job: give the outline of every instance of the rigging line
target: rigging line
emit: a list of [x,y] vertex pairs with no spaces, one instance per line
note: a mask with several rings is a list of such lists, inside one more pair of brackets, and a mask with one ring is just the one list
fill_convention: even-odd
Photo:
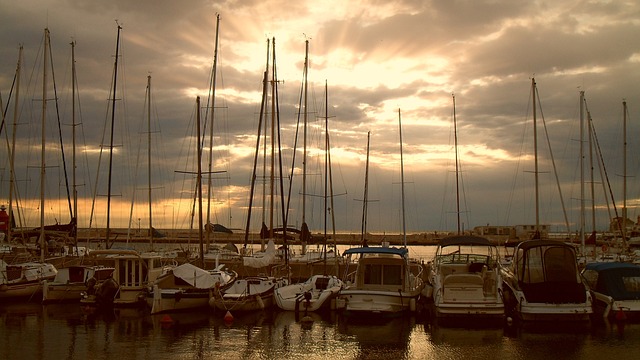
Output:
[[558,188],[559,196],[563,212],[565,223],[567,229],[567,233],[571,232],[568,218],[561,187],[558,175],[557,167],[555,161],[552,150],[545,118],[543,112],[540,98],[537,87],[535,89],[539,105],[540,115],[542,119],[543,127],[545,131],[545,136],[553,169],[557,187]]
[[[70,191],[68,176],[67,172],[66,159],[64,148],[64,143],[63,141],[59,107],[57,91],[57,87],[55,78],[55,74],[53,60],[53,55],[49,56],[51,68],[51,73],[53,85],[54,97],[58,131],[59,138],[61,150],[61,154],[65,184],[69,210],[70,218],[71,220],[73,217],[73,210]],[[49,53],[52,54],[51,44],[49,41]]]

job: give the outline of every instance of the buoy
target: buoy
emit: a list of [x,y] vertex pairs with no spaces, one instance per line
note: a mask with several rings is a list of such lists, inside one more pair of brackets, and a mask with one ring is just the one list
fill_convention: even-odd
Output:
[[623,310],[622,308],[619,308],[617,312],[615,317],[617,321],[625,321],[627,318],[626,314]]
[[607,244],[603,244],[601,248],[603,253],[607,253],[608,251],[608,246]]
[[230,324],[228,323],[232,323],[234,319],[230,311],[227,311],[223,319],[224,319],[225,323]]
[[167,329],[165,328],[170,328],[174,323],[174,321],[169,314],[165,314],[160,320],[161,327]]

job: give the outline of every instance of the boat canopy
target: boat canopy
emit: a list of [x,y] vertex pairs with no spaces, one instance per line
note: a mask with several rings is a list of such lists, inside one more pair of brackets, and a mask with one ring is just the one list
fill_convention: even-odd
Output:
[[209,272],[193,265],[189,263],[185,263],[180,265],[173,269],[174,276],[183,280],[193,286],[200,289],[206,289],[213,288],[218,280],[218,278]]
[[543,239],[541,240],[528,240],[521,242],[517,245],[518,248],[526,251],[529,249],[536,247],[551,246],[561,246],[573,248],[573,246],[562,241],[558,240],[547,240]]
[[439,243],[440,246],[465,245],[477,245],[492,246],[491,242],[487,239],[483,237],[466,235],[462,235],[458,236],[452,236],[441,239]]
[[351,248],[344,251],[344,255],[357,254],[387,254],[398,255],[404,258],[408,253],[408,249],[403,247],[404,248],[388,247],[358,247],[356,248]]
[[594,290],[603,294],[611,296],[614,300],[636,300],[640,299],[640,266],[628,263],[610,262],[604,262],[600,263],[590,263],[585,266],[585,272],[594,271],[598,272],[596,285]]

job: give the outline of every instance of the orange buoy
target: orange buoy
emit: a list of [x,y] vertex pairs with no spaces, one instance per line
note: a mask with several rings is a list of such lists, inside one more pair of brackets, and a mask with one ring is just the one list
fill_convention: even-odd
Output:
[[161,327],[167,329],[165,328],[169,328],[174,325],[174,321],[169,314],[165,314],[160,320]]
[[626,314],[622,308],[619,308],[616,314],[615,318],[619,321],[625,321],[627,318]]
[[224,314],[224,319],[225,323],[232,323],[234,319],[230,311],[227,311],[225,315]]
[[608,246],[607,244],[603,244],[601,248],[603,253],[609,252],[608,251]]

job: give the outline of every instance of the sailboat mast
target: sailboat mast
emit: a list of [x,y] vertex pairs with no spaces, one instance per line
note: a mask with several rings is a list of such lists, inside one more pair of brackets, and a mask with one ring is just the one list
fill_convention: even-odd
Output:
[[536,218],[535,229],[535,233],[538,238],[540,237],[539,205],[539,179],[538,158],[537,135],[536,103],[536,85],[535,78],[532,78],[532,97],[533,119],[534,148],[534,167],[535,189],[535,214]]
[[580,242],[582,249],[582,251],[584,254],[585,242],[584,230],[585,226],[585,205],[584,198],[585,200],[584,177],[584,110],[584,91],[580,91],[580,193],[580,228],[579,230]]
[[196,108],[197,146],[198,146],[197,153],[197,182],[198,196],[199,218],[199,238],[200,262],[201,268],[204,268],[204,256],[203,233],[203,221],[202,188],[202,163],[201,165],[202,155],[200,149],[199,150],[201,137],[200,128],[201,124],[200,123],[200,98],[199,95],[196,99]]
[[460,204],[459,176],[459,156],[458,147],[457,126],[456,107],[455,98],[455,94],[452,94],[453,104],[453,112],[454,134],[455,161],[456,186],[456,205],[457,227],[457,234],[460,235],[461,233]]
[[8,211],[9,217],[9,223],[7,229],[7,242],[10,243],[12,239],[12,221],[14,217],[13,214],[13,198],[15,187],[15,171],[14,167],[15,159],[15,152],[16,134],[18,117],[19,99],[19,93],[21,73],[21,69],[23,46],[20,45],[17,65],[16,70],[16,95],[14,101],[14,108],[12,132],[12,142],[10,156],[10,176],[9,199],[9,207]]
[[308,60],[309,41],[307,39],[305,42],[305,53],[304,72],[303,77],[304,85],[303,122],[303,169],[302,180],[303,184],[302,193],[302,223],[304,224],[306,221],[306,186],[307,164],[307,134],[308,120],[307,116],[308,114],[307,107],[308,103],[307,90]]
[[44,228],[45,218],[45,200],[46,166],[45,152],[46,144],[46,131],[45,127],[46,123],[47,99],[47,71],[49,43],[50,40],[48,28],[45,28],[44,34],[43,67],[43,78],[42,101],[42,127],[41,158],[40,181],[40,241],[41,251],[40,253],[41,261],[44,261],[46,245],[45,240],[45,232]]
[[76,86],[77,80],[76,76],[75,51],[75,40],[70,43],[72,51],[72,165],[73,169],[72,176],[73,202],[73,208],[72,221],[74,221],[76,229],[73,236],[73,242],[77,249],[78,232],[77,231],[77,221],[78,217],[77,212],[77,192],[76,163],[76,102]]
[[[263,87],[260,111],[257,136],[256,141],[256,145],[254,157],[254,161],[251,179],[248,210],[243,247],[246,250],[248,243],[249,234],[251,219],[253,201],[255,189],[256,176],[258,160],[258,156],[260,151],[260,138],[262,135],[262,126],[266,109],[268,87],[269,49],[269,39],[267,39],[267,56],[266,67],[263,76]],[[261,250],[264,250],[265,246],[263,238],[261,241]],[[264,201],[263,204],[263,211],[262,224],[264,224]],[[264,198],[264,190],[263,192],[263,200]]]
[[147,92],[148,97],[147,106],[147,121],[148,129],[147,133],[148,141],[148,152],[147,156],[148,164],[147,168],[148,174],[148,201],[149,223],[149,238],[151,251],[153,251],[153,236],[152,207],[152,199],[151,176],[151,77],[152,76],[148,75]]
[[402,213],[403,239],[403,243],[405,248],[407,245],[406,227],[405,210],[405,206],[404,175],[403,147],[402,127],[401,120],[401,110],[398,108],[399,131],[400,145],[400,152],[401,174],[401,191]]
[[107,203],[107,209],[106,227],[105,240],[107,248],[111,247],[109,243],[110,237],[110,221],[111,199],[112,177],[113,158],[114,138],[115,111],[116,107],[117,74],[118,68],[119,49],[120,39],[120,33],[122,28],[118,23],[117,32],[116,51],[114,65],[114,73],[112,95],[111,124],[110,135],[109,158],[108,180]]
[[622,226],[623,231],[622,233],[624,239],[625,235],[626,229],[627,209],[627,147],[627,135],[626,131],[627,125],[627,105],[626,100],[623,100],[623,198],[622,221]]
[[[339,266],[337,252],[337,244],[335,223],[334,198],[332,175],[331,156],[331,148],[329,132],[328,121],[328,89],[325,81],[325,100],[326,136],[326,149],[328,169],[327,170],[328,175],[329,191],[329,197],[330,201],[329,210],[331,214],[332,232],[334,247],[334,251],[336,251],[335,262],[335,274],[338,275],[339,271]],[[325,249],[325,264],[326,262],[326,247]]]
[[[213,168],[212,170],[213,158],[213,153],[214,131],[213,132],[215,105],[216,79],[217,71],[218,42],[219,34],[220,15],[217,14],[216,19],[216,31],[214,53],[214,57],[212,71],[211,105],[210,113],[211,113],[210,129],[209,133],[210,143],[209,150],[208,173],[207,196],[208,197],[207,206],[207,218],[206,222],[208,226],[212,226],[211,217],[212,184]],[[209,246],[210,242],[210,235],[213,229],[212,228],[206,232],[206,245]]]
[[367,135],[367,147],[366,156],[365,177],[365,181],[363,201],[363,207],[361,227],[362,227],[361,232],[361,242],[364,246],[365,242],[365,238],[367,229],[367,222],[368,200],[368,186],[369,164],[369,160],[370,138],[370,130]]
[[276,77],[276,67],[275,62],[276,58],[275,49],[275,38],[272,39],[272,73],[271,88],[272,92],[271,103],[271,155],[270,161],[271,165],[270,170],[270,194],[269,229],[269,238],[274,238],[274,230],[275,196],[274,192],[275,186],[275,157],[276,117],[276,101],[275,97]]

